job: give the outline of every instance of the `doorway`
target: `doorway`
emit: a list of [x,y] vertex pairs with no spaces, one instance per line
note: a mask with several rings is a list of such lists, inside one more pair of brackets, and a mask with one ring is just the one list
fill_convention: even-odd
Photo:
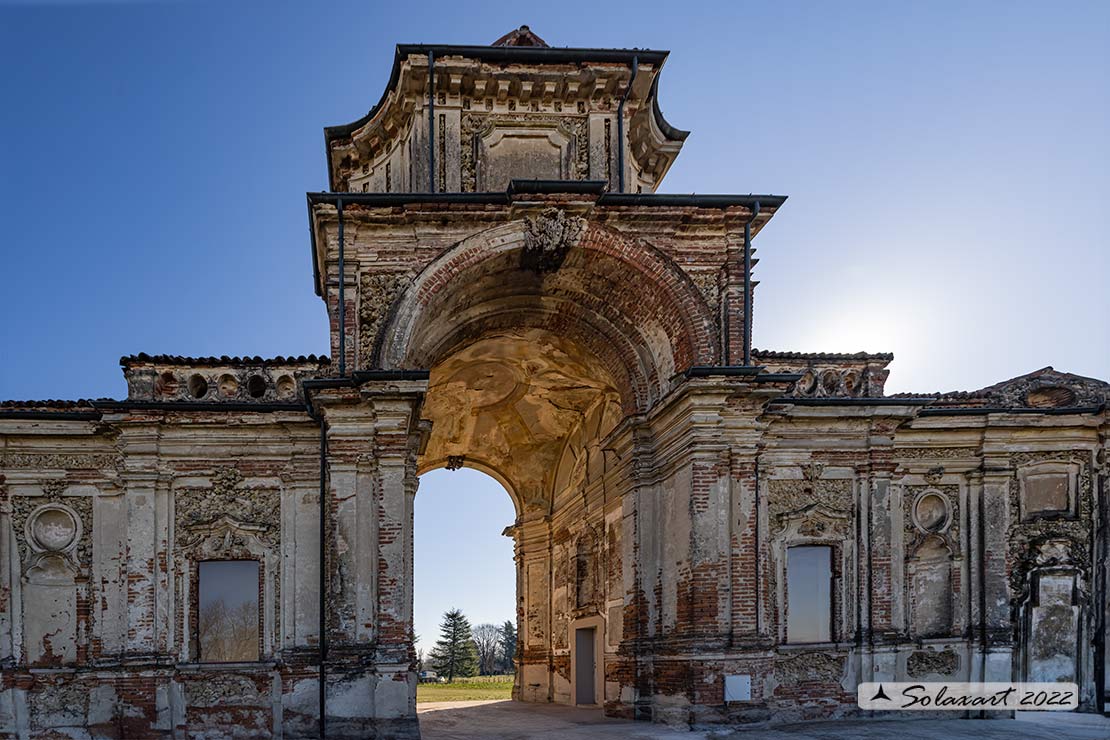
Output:
[[580,705],[593,705],[597,704],[595,688],[596,657],[595,653],[596,637],[596,627],[589,627],[576,629],[575,638],[575,704]]

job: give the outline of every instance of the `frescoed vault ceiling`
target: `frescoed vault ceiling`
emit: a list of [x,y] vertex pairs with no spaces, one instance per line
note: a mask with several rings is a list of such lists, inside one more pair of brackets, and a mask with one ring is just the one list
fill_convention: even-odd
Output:
[[489,335],[433,366],[423,416],[433,422],[429,443],[421,461],[421,470],[441,466],[469,465],[499,475],[514,491],[520,509],[544,509],[549,505],[556,472],[569,439],[581,446],[584,436],[602,436],[621,418],[620,401],[613,382],[597,360],[573,344],[541,329],[525,329]]

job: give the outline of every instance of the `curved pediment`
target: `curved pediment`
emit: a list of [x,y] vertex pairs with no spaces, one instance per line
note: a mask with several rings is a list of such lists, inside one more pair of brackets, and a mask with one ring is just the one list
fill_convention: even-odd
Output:
[[[658,74],[669,52],[648,50],[552,48],[525,26],[486,46],[398,45],[388,85],[379,103],[353,123],[325,128],[330,190],[341,192],[502,192],[511,179],[606,180],[610,190],[617,191],[623,148],[626,192],[653,192],[679,153],[687,133],[667,124],[658,106]],[[623,137],[617,119],[625,96]]]
[[939,405],[984,406],[1003,408],[1038,408],[1042,409],[1087,407],[1098,406],[1110,400],[1110,383],[1096,379],[1056,370],[1050,366],[1001,382],[976,391],[947,393],[940,396],[938,400]]

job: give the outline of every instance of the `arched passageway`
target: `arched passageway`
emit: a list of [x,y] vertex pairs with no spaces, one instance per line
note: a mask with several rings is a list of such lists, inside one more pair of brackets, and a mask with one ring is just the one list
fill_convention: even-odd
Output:
[[377,273],[387,249],[372,242],[373,227],[385,212],[351,214],[351,229],[358,229],[357,334],[349,343],[359,368],[349,388],[321,391],[331,459],[373,451],[367,489],[382,502],[377,512],[376,649],[376,713],[415,711],[412,634],[413,503],[419,474],[440,468],[474,468],[500,481],[515,505],[515,519],[506,530],[514,545],[518,647],[513,697],[522,701],[600,707],[613,716],[663,719],[669,711],[680,721],[703,697],[690,695],[690,687],[704,685],[719,693],[721,668],[694,659],[707,648],[722,651],[733,632],[752,633],[757,626],[746,597],[732,592],[736,583],[751,591],[757,585],[737,577],[740,543],[752,540],[750,520],[735,520],[725,512],[751,506],[739,487],[752,485],[751,447],[722,439],[722,429],[738,439],[752,428],[751,414],[791,383],[795,376],[716,373],[727,343],[734,349],[740,334],[734,323],[722,335],[717,283],[736,286],[734,273],[704,270],[696,283],[676,254],[607,224],[585,204],[542,201],[515,206],[510,217],[427,251],[414,263]]
[[[422,671],[438,671],[433,651],[440,636],[445,613],[450,610],[460,610],[474,630],[491,625],[500,630],[507,621],[516,631],[516,579],[512,541],[502,531],[516,520],[515,507],[503,486],[490,476],[471,468],[452,470],[441,468],[422,473],[414,505],[414,589],[413,622],[418,660]],[[490,635],[484,635],[474,669],[483,674],[511,674],[514,670],[514,653],[511,633],[507,643],[491,642]]]
[[516,519],[506,531],[514,539],[520,643],[514,696],[522,700],[587,705],[605,704],[605,671],[615,669],[624,620],[621,543],[621,497],[630,482],[621,472],[620,452],[610,444],[622,421],[665,393],[677,360],[708,349],[701,315],[688,316],[672,301],[679,295],[700,306],[674,270],[632,291],[622,290],[617,278],[657,261],[657,270],[667,266],[660,255],[649,254],[634,267],[603,231],[585,235],[564,255],[560,270],[551,274],[528,263],[526,224],[516,223],[465,240],[426,268],[399,301],[380,348],[380,356],[404,366],[426,364],[430,371],[421,417],[432,426],[418,461],[418,470],[469,467],[488,473],[505,487],[516,506]]

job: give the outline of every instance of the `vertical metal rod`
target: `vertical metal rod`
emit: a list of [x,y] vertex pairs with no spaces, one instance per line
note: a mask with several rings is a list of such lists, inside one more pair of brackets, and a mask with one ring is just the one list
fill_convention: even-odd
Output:
[[338,305],[339,365],[338,369],[339,375],[345,377],[346,373],[345,315],[345,268],[344,255],[345,251],[343,209],[343,198],[337,198],[338,234],[339,251],[338,256]]
[[743,335],[744,344],[743,351],[743,366],[751,366],[752,328],[752,310],[751,225],[760,212],[760,205],[757,200],[753,206],[751,215],[744,227],[744,302]]
[[762,604],[760,579],[762,558],[760,547],[761,543],[760,536],[760,456],[757,448],[754,464],[754,546],[755,552],[753,560],[756,609],[756,636],[762,636]]
[[860,571],[864,556],[867,551],[864,545],[863,520],[863,491],[862,484],[857,481],[855,489],[855,544],[857,556],[857,561],[855,569],[856,587],[856,603],[855,607],[856,619],[856,628],[855,641],[862,651],[864,631],[863,622],[864,586]]
[[[1110,532],[1110,518],[1106,497],[1108,493],[1106,475],[1100,472],[1096,477],[1096,482],[1092,487],[1097,498],[1095,509],[1098,514],[1098,526],[1093,529],[1095,560],[1095,598],[1097,604],[1106,604],[1108,586],[1106,576],[1107,536]],[[1107,712],[1106,674],[1106,658],[1107,609],[1099,608],[1095,611],[1097,627],[1095,631],[1094,650],[1095,661],[1094,672],[1096,691],[1096,710],[1103,713]],[[1095,463],[1100,462],[1099,456],[1108,454],[1103,452],[1096,455]]]
[[[986,510],[986,481],[981,479],[978,494],[978,507],[977,532],[978,540],[976,551],[979,576],[979,619],[980,681],[986,681],[989,655],[987,631],[986,556],[986,526],[985,522]],[[986,713],[979,713],[979,717],[986,717]]]
[[638,56],[633,56],[631,75],[627,87],[618,107],[618,192],[624,193],[625,189],[624,124],[624,112],[625,104],[632,91],[632,87],[638,71]]
[[[864,494],[867,498],[867,516],[866,527],[867,549],[866,571],[867,581],[867,637],[869,660],[873,660],[874,650],[874,575],[873,571],[874,559],[873,551],[874,541],[874,516],[873,505],[875,496],[873,494],[875,484],[874,475],[874,467],[870,467],[867,476],[866,489]],[[874,668],[870,672],[873,677]]]
[[723,316],[722,349],[723,349],[723,363],[726,367],[731,365],[731,343],[730,339],[731,323],[730,319],[732,307],[730,290],[726,289],[722,294],[723,308],[722,312]]
[[326,738],[326,672],[327,646],[326,593],[327,589],[326,576],[326,538],[327,490],[326,479],[327,469],[326,462],[327,450],[326,423],[322,412],[319,419],[320,429],[319,503],[319,546],[318,629],[319,633],[318,640],[319,647],[318,694],[319,715],[318,724],[320,738]]
[[428,57],[429,70],[428,109],[428,156],[429,166],[428,170],[429,184],[429,192],[436,193],[435,162],[435,128],[434,124],[435,88],[435,55],[433,50],[429,50]]

